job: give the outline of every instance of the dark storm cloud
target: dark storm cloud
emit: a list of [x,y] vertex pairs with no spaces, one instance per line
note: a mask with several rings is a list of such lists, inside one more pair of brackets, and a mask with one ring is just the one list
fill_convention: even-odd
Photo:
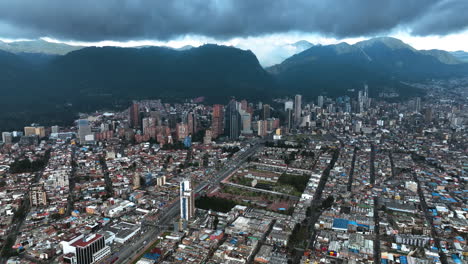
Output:
[[450,0],[446,1],[443,1],[432,6],[430,11],[425,15],[419,19],[413,28],[413,34],[420,35],[428,35],[432,34],[443,35],[468,28],[468,0]]
[[[62,39],[91,41],[107,39],[119,40],[138,39],[159,39],[163,40],[182,35],[191,34],[205,35],[216,38],[227,38],[241,36],[249,36],[292,31],[300,31],[318,33],[338,37],[350,37],[384,33],[401,26],[415,29],[416,34],[442,34],[463,29],[466,25],[466,0],[152,0],[74,0],[70,1],[60,0],[0,0],[0,37],[36,37],[47,36]],[[438,12],[441,7],[443,12]]]

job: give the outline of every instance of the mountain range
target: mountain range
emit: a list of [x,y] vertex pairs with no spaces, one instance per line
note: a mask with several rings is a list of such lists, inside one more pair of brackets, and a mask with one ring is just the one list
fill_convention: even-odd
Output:
[[459,60],[448,52],[439,50],[419,51],[399,40],[394,38],[382,37],[359,42],[353,45],[341,43],[335,45],[315,46],[308,49],[287,59],[279,64],[266,69],[272,74],[282,87],[288,87],[292,92],[296,92],[311,96],[322,94],[334,96],[342,94],[347,89],[360,89],[365,83],[374,88],[370,91],[374,96],[381,91],[395,91],[407,96],[416,95],[419,91],[402,83],[402,81],[419,81],[432,78],[447,78],[468,75],[468,65]]
[[164,47],[119,48],[115,47],[95,47],[81,48],[59,56],[58,52],[46,54],[35,52],[14,52],[0,51],[0,103],[2,107],[0,114],[0,129],[15,128],[34,122],[46,124],[63,124],[72,121],[78,111],[92,111],[104,108],[122,108],[128,106],[131,99],[160,98],[173,101],[205,95],[209,103],[217,102],[224,103],[232,96],[242,98],[268,100],[273,97],[301,93],[307,98],[318,95],[338,96],[362,88],[364,84],[369,84],[371,96],[383,91],[397,91],[404,97],[421,94],[420,90],[410,87],[402,82],[421,81],[433,78],[448,78],[468,75],[468,65],[451,53],[437,50],[419,51],[397,39],[389,38],[377,38],[351,45],[344,43],[333,45],[315,45],[305,42],[294,43],[303,51],[288,58],[280,64],[264,69],[252,52],[236,48],[209,44],[198,47],[186,47],[178,50]]

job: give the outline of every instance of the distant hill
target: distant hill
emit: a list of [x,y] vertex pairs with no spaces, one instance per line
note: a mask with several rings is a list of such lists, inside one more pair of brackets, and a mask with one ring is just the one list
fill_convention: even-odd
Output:
[[462,51],[453,51],[455,52],[450,52],[451,54],[459,60],[463,62],[468,62],[468,52]]
[[23,41],[17,41],[8,43],[0,41],[0,50],[1,50],[13,53],[33,53],[53,55],[63,55],[75,50],[80,49],[84,47],[79,46],[75,46],[59,43],[48,42],[44,40],[40,39],[39,40]]
[[266,69],[276,77],[281,86],[287,86],[290,90],[312,96],[320,94],[327,94],[333,96],[339,95],[350,89],[361,89],[366,82],[375,96],[378,92],[389,90],[399,91],[403,96],[416,95],[419,91],[403,84],[402,81],[419,81],[431,78],[444,78],[468,75],[468,64],[462,64],[449,54],[441,51],[419,51],[397,39],[384,37],[367,40],[351,45],[345,43],[323,46],[315,46],[308,49],[287,59],[284,62]]
[[203,96],[210,102],[226,102],[230,97],[266,99],[273,95],[275,88],[273,79],[261,66],[252,52],[229,47],[213,45],[205,45],[200,47],[186,50],[179,50],[157,47],[139,48],[93,47],[81,49],[37,64],[23,58],[19,55],[5,52],[0,53],[0,91],[9,95],[0,97],[0,103],[4,111],[0,113],[0,129],[7,127],[17,127],[17,123],[25,124],[29,122],[50,123],[57,122],[64,114],[69,119],[71,114],[80,111],[93,111],[97,109],[117,107],[122,108],[127,106],[130,100],[141,98],[161,98],[172,101]]
[[419,52],[426,55],[429,55],[436,58],[437,59],[442,63],[447,64],[460,64],[464,62],[449,52],[441,50],[433,49],[431,50],[420,50]]
[[98,48],[94,47],[78,50],[53,60],[46,70],[56,78],[54,82],[62,84],[56,92],[73,91],[86,99],[95,98],[104,95],[118,98],[153,97],[192,97],[205,96],[211,98],[234,96],[260,97],[272,87],[272,78],[260,65],[255,55],[251,52],[229,47],[213,45],[206,45],[186,50],[179,50],[157,47],[139,48],[141,49],[108,47]]

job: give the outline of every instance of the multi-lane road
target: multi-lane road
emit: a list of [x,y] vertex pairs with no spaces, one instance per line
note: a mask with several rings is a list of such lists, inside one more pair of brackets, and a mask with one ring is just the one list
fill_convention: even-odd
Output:
[[[139,236],[135,238],[119,250],[115,252],[109,257],[104,260],[103,263],[109,262],[118,257],[118,260],[114,263],[130,263],[133,261],[143,252],[158,239],[158,237],[165,229],[160,227],[169,226],[176,218],[180,209],[180,204],[178,199],[174,201],[160,213],[161,217],[156,222],[149,225],[142,225],[142,231]],[[195,193],[202,193],[209,189],[218,186],[220,182],[237,170],[247,159],[263,147],[262,141],[257,141],[254,145],[246,150],[237,153],[228,161],[224,165],[223,169],[212,177],[200,183],[195,189]]]

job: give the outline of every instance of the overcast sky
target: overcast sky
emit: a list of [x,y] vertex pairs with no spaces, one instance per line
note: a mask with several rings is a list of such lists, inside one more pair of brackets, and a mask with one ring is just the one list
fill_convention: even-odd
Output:
[[419,49],[468,50],[468,0],[146,0],[78,0],[74,1],[54,0],[0,0],[0,39],[7,40],[44,38],[61,42],[85,45],[106,45],[133,46],[145,44],[179,47],[186,45],[197,46],[207,42],[233,45],[251,49],[257,53],[282,45],[304,39],[314,43],[326,44],[346,41],[351,43],[367,38],[386,35],[398,37]]

